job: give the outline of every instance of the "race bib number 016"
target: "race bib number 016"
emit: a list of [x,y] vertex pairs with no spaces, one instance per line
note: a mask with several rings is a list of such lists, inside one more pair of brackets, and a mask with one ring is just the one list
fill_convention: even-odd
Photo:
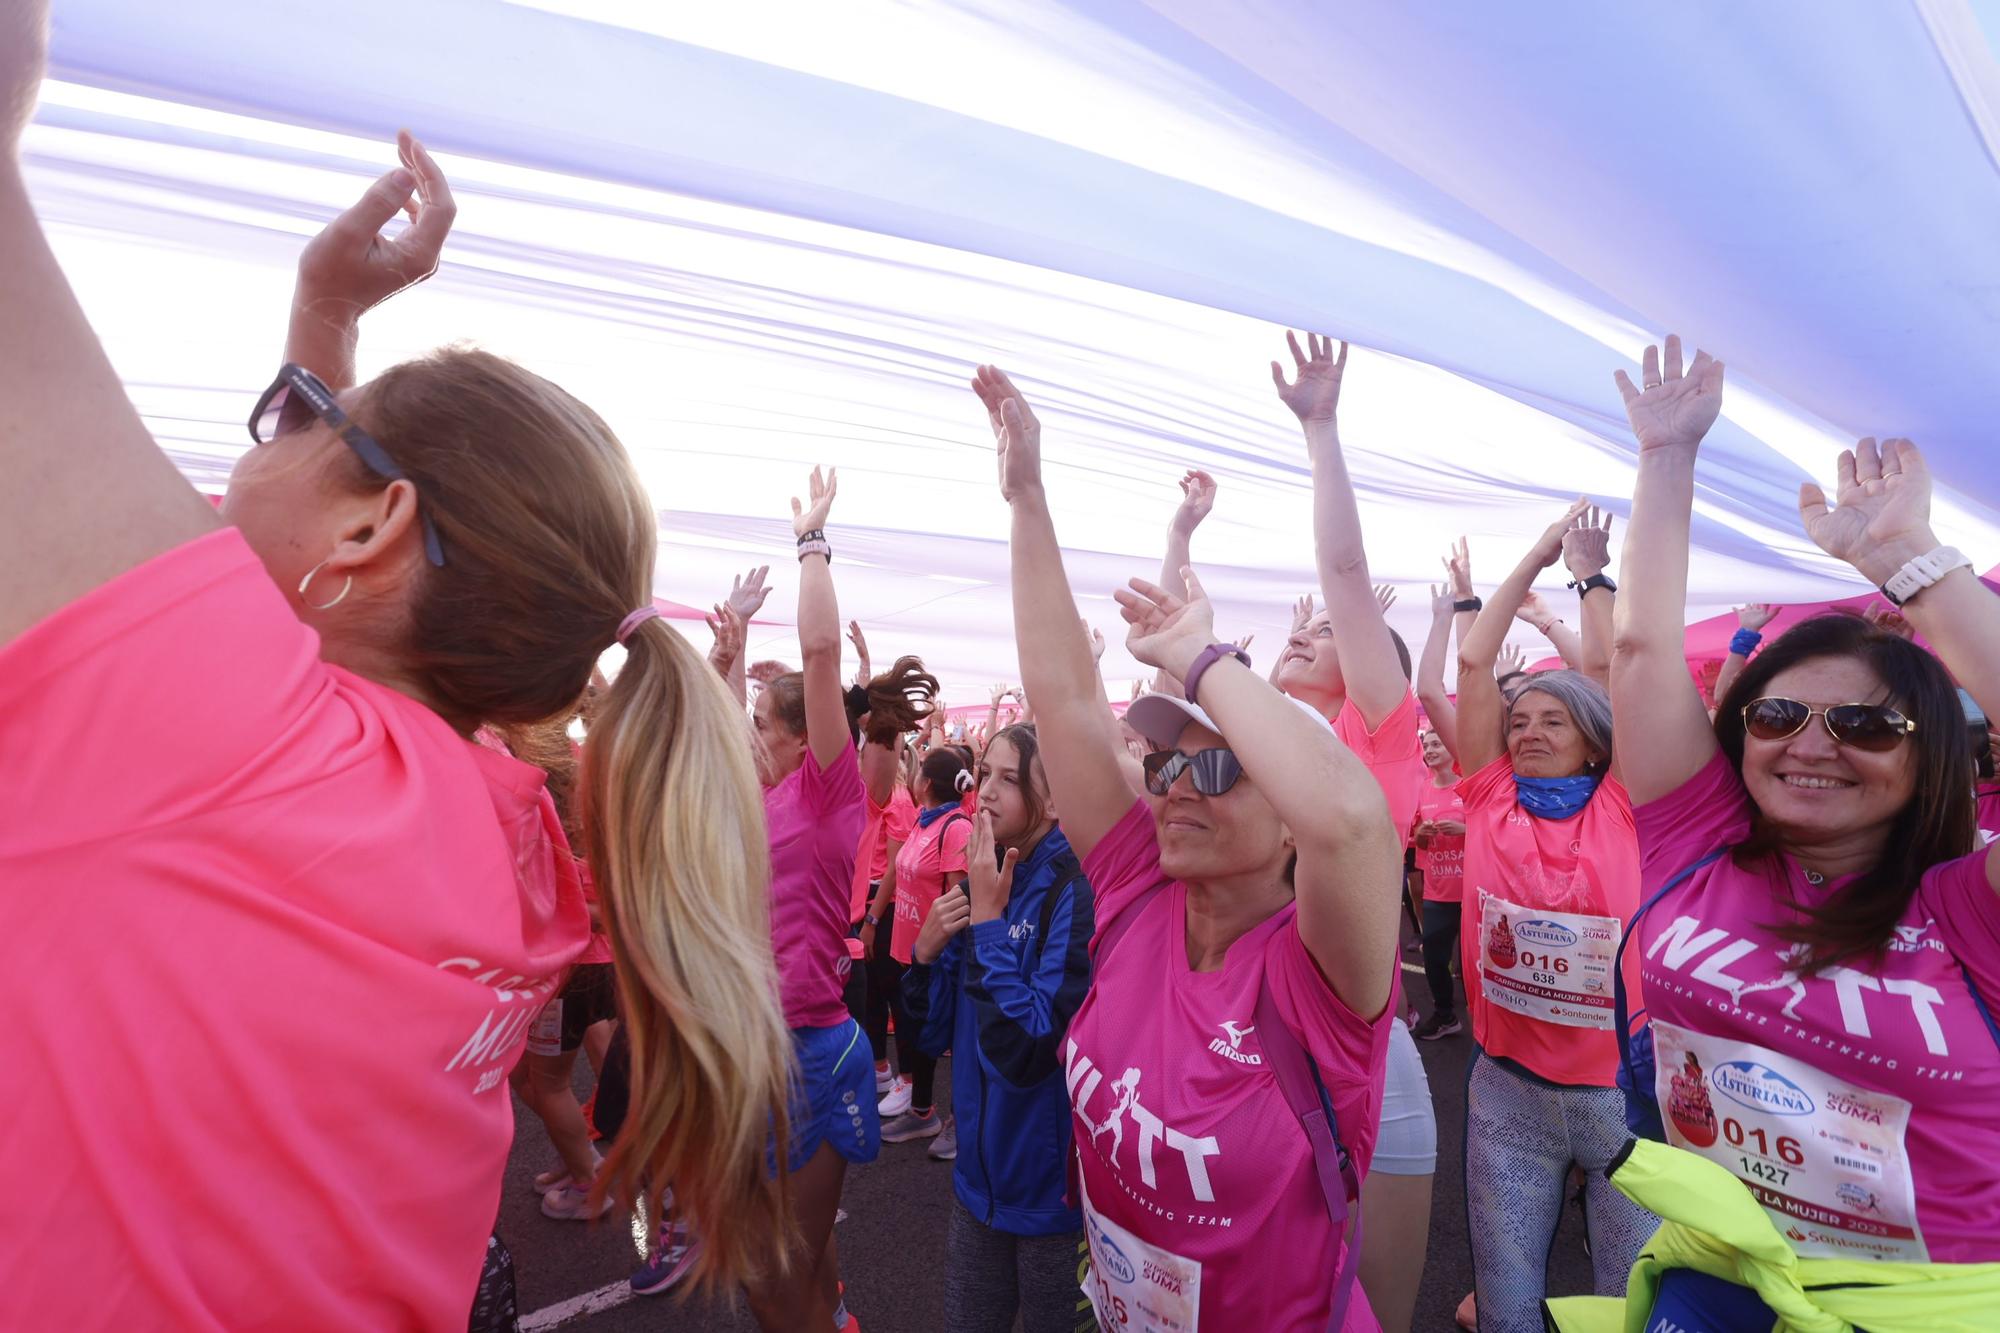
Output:
[[1091,1270],[1084,1289],[1096,1313],[1100,1328],[1116,1333],[1198,1333],[1201,1264],[1148,1243],[1095,1212],[1079,1180]]
[[1614,1026],[1612,972],[1621,927],[1617,918],[1549,911],[1523,907],[1481,889],[1480,898],[1481,940],[1479,954],[1483,994],[1488,1002],[1517,1014],[1558,1025],[1609,1031]]
[[1857,1088],[1801,1062],[1753,1044],[1710,1037],[1655,1020],[1656,1088],[1670,1142],[1720,1164],[1746,1185],[1801,1256],[1928,1263],[1928,1253],[1917,1226],[1912,1179],[1904,1140],[1911,1104],[1891,1095]]

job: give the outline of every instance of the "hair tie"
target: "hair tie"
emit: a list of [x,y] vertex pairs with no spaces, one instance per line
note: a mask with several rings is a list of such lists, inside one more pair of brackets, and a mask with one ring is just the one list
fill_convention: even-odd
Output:
[[631,633],[640,625],[649,620],[660,617],[662,613],[656,605],[649,605],[630,612],[620,623],[615,634],[616,641],[621,645],[626,644]]
[[961,769],[955,780],[955,788],[962,794],[972,791],[976,785],[976,781],[969,770]]

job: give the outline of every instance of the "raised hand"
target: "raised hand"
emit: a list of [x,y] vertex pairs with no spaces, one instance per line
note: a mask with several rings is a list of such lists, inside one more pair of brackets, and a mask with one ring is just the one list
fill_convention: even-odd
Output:
[[1864,619],[1875,628],[1913,642],[1916,637],[1915,628],[1899,610],[1878,602],[1869,605],[1863,612]]
[[1468,540],[1461,536],[1444,559],[1444,565],[1447,571],[1450,588],[1456,600],[1468,600],[1474,597]]
[[1011,502],[1042,488],[1039,422],[1023,395],[999,368],[988,365],[977,367],[971,386],[986,408],[996,441],[999,482],[1003,499]]
[[1835,502],[1830,508],[1823,491],[1814,482],[1801,485],[1799,506],[1807,534],[1823,551],[1852,565],[1873,583],[1883,584],[1912,557],[1929,553],[1939,544],[1930,526],[1931,476],[1919,449],[1907,439],[1888,439],[1879,449],[1871,436],[1839,456]]
[[1092,655],[1094,663],[1100,661],[1106,649],[1106,639],[1102,632],[1094,627],[1086,625],[1087,634],[1091,644]]
[[815,466],[809,481],[809,503],[803,506],[796,496],[791,501],[795,537],[804,537],[807,533],[823,529],[837,491],[837,469],[826,469],[823,476],[821,467]]
[[992,706],[996,708],[1012,694],[1012,688],[1006,685],[997,683],[991,688],[990,701]]
[[1184,495],[1172,521],[1172,528],[1184,537],[1190,536],[1213,509],[1218,487],[1210,474],[1200,470],[1189,470],[1179,483]]
[[1740,629],[1759,632],[1774,619],[1779,609],[1775,604],[1749,604],[1735,608]]
[[1526,671],[1526,660],[1523,651],[1517,646],[1510,644],[1504,644],[1496,659],[1495,673],[1496,679],[1503,679],[1511,674]]
[[1247,653],[1250,646],[1254,640],[1254,632],[1244,636],[1235,642],[1235,647],[1240,651]]
[[1385,614],[1392,608],[1397,598],[1396,590],[1391,585],[1375,585],[1374,594],[1378,604]]
[[[419,140],[405,130],[398,134],[399,167],[380,177],[357,202],[333,220],[306,245],[300,257],[294,305],[328,322],[351,322],[366,310],[435,273],[457,209],[446,177]],[[382,230],[399,213],[407,212],[412,223],[392,238]]]
[[1007,848],[1003,859],[997,855],[990,816],[982,810],[975,818],[966,852],[970,890],[970,919],[975,922],[1000,919],[1010,898],[1015,867],[1019,858],[1018,849]]
[[1143,579],[1132,579],[1128,588],[1115,590],[1114,596],[1128,625],[1127,648],[1137,660],[1182,679],[1202,651],[1215,642],[1212,607],[1191,567],[1182,569],[1189,593],[1185,600]]
[[1290,633],[1295,635],[1304,630],[1311,621],[1314,614],[1314,597],[1309,593],[1298,599],[1295,605],[1290,629]]
[[1642,387],[1636,389],[1623,369],[1614,372],[1614,380],[1624,401],[1631,426],[1642,452],[1662,448],[1696,448],[1718,417],[1724,383],[1724,365],[1699,349],[1684,375],[1679,336],[1669,334],[1665,341],[1665,363],[1663,369],[1659,349],[1649,344],[1642,361]]
[[[746,623],[752,620],[767,598],[771,590],[766,581],[769,565],[756,567],[746,575],[732,579],[732,588],[725,603]],[[858,625],[853,631],[858,635]]]
[[1573,515],[1562,539],[1562,554],[1566,566],[1574,578],[1579,581],[1601,574],[1609,565],[1609,541],[1613,515],[1592,504],[1587,510]]
[[1448,619],[1454,614],[1456,599],[1448,585],[1430,585],[1431,607],[1434,621]]
[[1559,619],[1543,597],[1531,589],[1523,598],[1522,602],[1516,613],[1516,618],[1544,633]]
[[1308,334],[1308,351],[1302,351],[1295,333],[1287,331],[1287,340],[1296,368],[1296,382],[1288,382],[1279,361],[1271,362],[1272,377],[1279,396],[1304,425],[1329,424],[1336,420],[1338,401],[1348,353],[1348,343],[1341,341],[1337,359],[1333,353],[1331,339],[1319,334]]
[[1580,497],[1568,507],[1560,518],[1548,527],[1530,550],[1530,555],[1542,569],[1551,567],[1563,556],[1565,538],[1577,517],[1589,508],[1586,498]]
[[744,650],[746,635],[746,620],[733,606],[726,602],[715,604],[711,613],[703,617],[715,638],[708,656],[711,665],[726,678]]

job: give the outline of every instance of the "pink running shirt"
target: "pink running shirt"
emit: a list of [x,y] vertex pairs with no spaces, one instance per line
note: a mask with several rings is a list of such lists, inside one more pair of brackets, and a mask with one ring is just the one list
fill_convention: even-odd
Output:
[[1388,802],[1389,815],[1405,850],[1408,846],[1422,788],[1431,784],[1430,770],[1424,761],[1419,734],[1419,711],[1414,694],[1407,692],[1404,699],[1371,734],[1359,709],[1348,699],[1332,723],[1336,735],[1375,776]]
[[[580,964],[613,962],[614,957],[607,935],[602,929],[593,929],[589,937],[589,943],[576,961]],[[579,856],[575,858],[575,867],[586,902],[591,906],[598,907],[600,921],[604,919],[606,910],[601,907],[595,890],[594,879],[584,858]]]
[[932,821],[928,827],[913,828],[898,857],[891,949],[891,957],[907,965],[913,961],[913,947],[923,923],[947,882],[955,883],[964,877],[967,868],[966,851],[971,831],[971,822],[956,811]]
[[905,786],[899,782],[894,786],[890,802],[881,806],[868,796],[866,818],[857,847],[855,872],[850,903],[850,925],[859,924],[865,915],[871,885],[879,882],[887,872],[889,843],[905,843],[915,825],[917,814],[916,807]]
[[866,794],[851,740],[828,767],[820,769],[809,746],[799,767],[764,793],[771,851],[772,933],[786,1023],[792,1028],[836,1026],[850,1019],[842,994],[853,963],[846,941],[849,927],[846,914],[859,834],[865,818]]
[[[1951,1263],[2000,1263],[2000,1054],[1966,986],[1962,962],[1990,1004],[2000,1004],[2000,897],[1987,885],[1983,850],[1926,871],[1880,961],[1798,978],[1770,925],[1787,918],[1784,897],[1811,904],[1836,891],[1844,880],[1811,884],[1795,862],[1739,867],[1727,854],[1693,874],[1649,910],[1628,952],[1640,955],[1647,1016],[1731,1047],[1735,1060],[1700,1062],[1718,1085],[1709,1100],[1721,1120],[1711,1132],[1696,1123],[1687,1144],[1742,1174],[1748,1165],[1762,1173],[1754,1184],[1778,1225],[1804,1252],[1843,1258],[1897,1257]],[[1681,788],[1636,810],[1646,896],[1710,852],[1742,841],[1750,831],[1750,804],[1735,768],[1719,753]],[[1829,1156],[1849,1133],[1875,1150],[1857,1181],[1844,1179]],[[1821,1213],[1862,1215],[1864,1232],[1885,1232],[1873,1243]],[[1788,1061],[1809,1066],[1818,1079],[1784,1068]],[[1766,1163],[1756,1153],[1758,1129],[1764,1130]],[[1916,1226],[1904,1212],[1913,1198]]]
[[[1563,1085],[1614,1087],[1618,1056],[1612,1025],[1611,959],[1619,934],[1638,906],[1639,856],[1629,797],[1617,779],[1606,776],[1580,815],[1559,821],[1535,818],[1518,804],[1510,758],[1504,755],[1458,784],[1468,829],[1465,847],[1461,932],[1462,966],[1477,1040],[1485,1054],[1510,1059],[1546,1080]],[[1637,959],[1626,951],[1627,988],[1637,988]]]
[[59,610],[0,651],[0,883],[8,885],[0,1060],[12,1075],[0,1174],[35,1185],[15,1197],[0,1250],[0,1323],[11,1328],[463,1328],[486,1251],[514,1126],[506,1077],[535,1015],[587,941],[585,906],[541,770],[466,741],[420,703],[321,660],[319,636],[300,622],[237,531],[228,527],[169,551]]
[[1976,794],[1977,823],[1982,835],[1982,843],[2000,839],[2000,783],[1983,783],[1978,788]]
[[[1182,1295],[1158,1293],[1167,1303],[1197,1293],[1202,1333],[1236,1330],[1319,1330],[1330,1314],[1337,1245],[1308,1143],[1262,1055],[1252,1016],[1266,975],[1277,1007],[1319,1067],[1338,1118],[1340,1135],[1365,1176],[1379,1127],[1389,1025],[1398,1008],[1395,994],[1372,1023],[1355,1015],[1333,994],[1300,938],[1291,904],[1232,944],[1220,972],[1194,972],[1186,960],[1185,886],[1163,874],[1153,812],[1138,802],[1083,862],[1098,903],[1098,939],[1128,909],[1141,913],[1097,973],[1064,1043],[1082,1187],[1099,1221],[1168,1254],[1166,1268],[1182,1277]],[[1344,1328],[1380,1329],[1357,1284]],[[1145,1283],[1144,1252],[1125,1256]]]
[[[1433,836],[1429,846],[1415,848],[1415,864],[1423,876],[1423,897],[1426,902],[1456,903],[1461,901],[1463,884],[1465,836]],[[1457,784],[1441,788],[1428,778],[1421,791],[1417,815],[1413,822],[1453,820],[1464,823],[1465,807]]]

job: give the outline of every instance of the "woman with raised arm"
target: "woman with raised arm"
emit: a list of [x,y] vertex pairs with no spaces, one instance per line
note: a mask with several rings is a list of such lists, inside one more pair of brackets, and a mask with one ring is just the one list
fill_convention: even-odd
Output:
[[1432,1013],[1411,1033],[1417,1041],[1435,1041],[1463,1031],[1457,1012],[1456,987],[1451,965],[1458,942],[1461,924],[1466,825],[1464,801],[1458,790],[1460,773],[1437,730],[1425,730],[1421,738],[1431,779],[1423,791],[1411,839],[1416,855],[1416,866],[1422,878],[1423,923],[1422,942],[1426,980],[1433,1004]]
[[[1819,615],[1784,632],[1744,666],[1710,722],[1683,660],[1682,632],[1698,445],[1720,410],[1724,369],[1702,352],[1683,370],[1680,341],[1669,337],[1664,356],[1647,348],[1639,387],[1617,374],[1640,452],[1617,623],[1612,692],[1638,824],[1647,909],[1633,933],[1670,1142],[1705,1156],[1744,1181],[1801,1257],[1880,1260],[1881,1281],[1904,1281],[1907,1263],[1992,1264],[2000,1259],[2000,1049],[1990,1014],[2000,999],[2000,865],[1974,838],[1972,761],[1952,674],[1990,714],[2000,703],[2000,602],[1929,528],[1930,474],[1909,441],[1865,439],[1841,457],[1833,505],[1814,484],[1801,488],[1800,511],[1812,541],[1884,591],[1938,655],[1852,615]],[[1715,1126],[1669,1084],[1691,1055],[1708,1071]]]
[[[1622,1295],[1633,1260],[1656,1221],[1609,1184],[1607,1170],[1629,1137],[1615,1077],[1619,1058],[1612,1030],[1611,964],[1623,922],[1637,905],[1637,848],[1628,797],[1613,772],[1610,704],[1601,686],[1574,670],[1535,673],[1506,701],[1493,674],[1495,658],[1523,597],[1541,571],[1566,558],[1581,581],[1596,576],[1602,527],[1582,524],[1587,504],[1580,500],[1549,528],[1487,600],[1460,649],[1458,721],[1465,844],[1461,927],[1462,971],[1478,1049],[1468,1080],[1466,1186],[1479,1327],[1487,1333],[1539,1333],[1548,1256],[1571,1167],[1582,1168],[1596,1291]],[[1600,579],[1584,596],[1610,598]]]
[[1042,482],[1038,421],[1019,392],[999,370],[983,366],[974,381],[997,438],[1001,492],[1011,506],[1014,616],[1025,686],[1040,712],[1041,754],[1065,831],[1096,891],[1095,980],[1063,1043],[1093,1270],[1087,1288],[1106,1327],[1291,1330],[1377,1327],[1354,1283],[1344,1224],[1372,1155],[1394,981],[1398,846],[1378,784],[1330,730],[1277,693],[1214,638],[1210,606],[1193,579],[1186,602],[1142,581],[1117,593],[1139,661],[1174,673],[1195,703],[1147,694],[1127,717],[1157,748],[1145,763],[1149,800],[1134,801],[1073,605]]
[[1056,819],[1034,725],[1015,725],[995,736],[982,762],[978,809],[968,850],[968,891],[942,895],[924,921],[905,983],[906,1006],[918,1026],[917,1044],[932,1057],[954,1051],[952,1099],[956,1127],[954,1205],[946,1239],[945,1327],[963,1333],[1010,1333],[1018,1311],[1024,1333],[1069,1333],[1076,1327],[1078,1262],[1084,1246],[1080,1213],[1064,1197],[1073,1142],[1059,1049],[1090,982],[1091,889]]
[[[1300,421],[1312,466],[1315,550],[1324,609],[1289,639],[1276,680],[1279,689],[1317,711],[1375,778],[1385,798],[1400,856],[1414,824],[1421,790],[1430,781],[1418,737],[1418,711],[1407,648],[1385,621],[1393,591],[1371,585],[1356,499],[1338,431],[1337,408],[1349,350],[1343,341],[1336,358],[1330,338],[1310,334],[1305,349],[1287,332],[1296,374],[1289,382],[1276,361],[1270,366],[1279,397]],[[1364,1205],[1370,1221],[1363,1238],[1360,1277],[1378,1314],[1389,1327],[1406,1326],[1414,1310],[1428,1242],[1437,1133],[1427,1074],[1402,1015],[1392,1015],[1384,1104],[1376,1153]],[[1400,872],[1382,885],[1401,908],[1406,894]]]
[[[443,176],[419,145],[322,233],[300,275],[292,357],[262,398],[220,514],[180,478],[135,415],[43,237],[19,174],[16,139],[40,78],[45,5],[9,0],[0,18],[0,462],[20,483],[0,488],[0,562],[35,574],[0,589],[0,866],[41,891],[14,904],[3,995],[11,1016],[0,1054],[17,1078],[0,1170],[45,1184],[14,1207],[13,1233],[32,1237],[33,1262],[8,1265],[6,1320],[17,1327],[462,1327],[473,1302],[514,1129],[505,1077],[535,1013],[589,936],[584,901],[539,771],[472,740],[481,727],[538,722],[574,709],[602,652],[622,641],[628,660],[601,700],[582,766],[590,855],[613,947],[638,1082],[638,1105],[600,1183],[628,1196],[640,1178],[669,1179],[711,1242],[696,1276],[712,1284],[766,1272],[790,1210],[763,1166],[772,1123],[786,1119],[789,1058],[767,934],[766,849],[743,722],[697,654],[651,611],[657,517],[623,448],[597,414],[553,384],[488,352],[446,349],[344,389],[345,359],[309,363],[302,325],[351,350],[354,316],[434,269],[454,209]],[[107,1236],[144,1236],[100,1282]],[[411,202],[417,220],[393,242],[377,231]]]

